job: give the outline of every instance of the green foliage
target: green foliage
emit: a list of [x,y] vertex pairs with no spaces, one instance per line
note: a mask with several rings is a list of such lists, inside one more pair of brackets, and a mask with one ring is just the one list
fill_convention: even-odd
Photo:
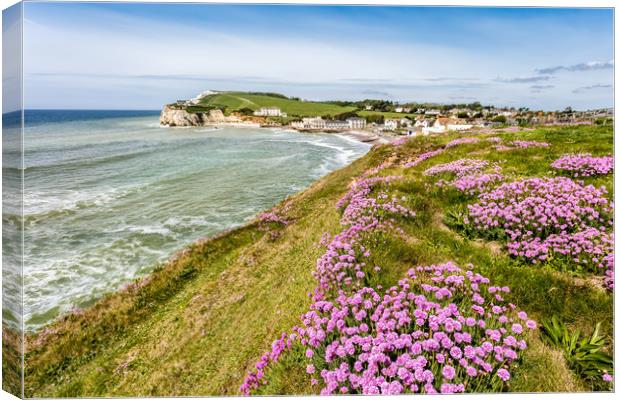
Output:
[[385,119],[384,115],[378,114],[372,114],[370,115],[364,115],[364,117],[368,123],[372,123],[383,124]]
[[333,119],[338,120],[345,120],[349,118],[359,117],[356,111],[349,111],[343,113],[337,114],[333,116]]
[[570,368],[578,375],[592,384],[594,388],[599,388],[608,385],[602,381],[601,377],[603,373],[613,374],[613,358],[604,351],[606,344],[604,337],[600,335],[601,322],[597,323],[595,328],[592,334],[588,336],[581,333],[578,329],[571,332],[563,322],[561,322],[555,315],[550,319],[542,320],[541,334],[544,340],[553,346],[561,349]]
[[288,99],[288,97],[282,94],[270,92],[246,92],[251,95],[264,96],[277,98],[282,99]]
[[243,115],[249,116],[253,115],[254,111],[254,110],[250,109],[252,108],[245,107],[238,110],[236,111],[239,113]]
[[225,109],[224,108],[220,106],[210,105],[192,105],[186,107],[185,110],[190,113],[205,113],[215,109],[219,109],[223,111]]
[[598,118],[593,122],[597,125],[613,125],[613,118]]

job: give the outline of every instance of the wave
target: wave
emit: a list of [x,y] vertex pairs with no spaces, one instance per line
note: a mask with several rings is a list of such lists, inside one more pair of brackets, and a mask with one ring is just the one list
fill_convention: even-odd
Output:
[[26,191],[23,197],[24,201],[23,205],[24,223],[28,225],[58,216],[62,216],[75,213],[79,210],[94,207],[99,207],[111,203],[132,193],[139,191],[141,187],[133,187],[124,188],[113,188],[109,187],[101,189],[95,192],[90,191],[66,190],[61,194],[50,195],[48,192],[38,192]]
[[[27,166],[23,169],[27,172],[32,172],[44,170],[48,170],[52,168],[66,168],[70,167],[74,168],[83,167],[91,167],[104,164],[129,160],[160,151],[162,150],[156,146],[149,145],[141,147],[136,151],[127,152],[118,154],[112,154],[96,157],[85,157],[85,154],[81,154],[77,155],[73,158],[61,160],[46,164],[40,164]],[[88,145],[82,148],[94,149],[96,146]],[[29,159],[26,156],[26,161]]]

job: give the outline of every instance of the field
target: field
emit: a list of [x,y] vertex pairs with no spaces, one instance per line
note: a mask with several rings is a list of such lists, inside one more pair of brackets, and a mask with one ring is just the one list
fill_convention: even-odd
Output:
[[320,116],[335,115],[354,110],[354,107],[344,107],[337,105],[327,103],[303,101],[296,100],[266,95],[253,94],[242,92],[224,92],[215,95],[211,95],[201,100],[201,105],[226,107],[229,111],[234,111],[246,108],[256,110],[262,107],[277,107],[290,116]]
[[[596,127],[566,127],[478,136],[479,140],[461,141],[420,162],[419,155],[441,149],[460,135],[414,138],[399,145],[380,145],[349,166],[325,176],[308,189],[285,200],[268,215],[248,225],[196,243],[148,277],[129,286],[126,290],[108,296],[89,309],[65,317],[35,335],[28,337],[25,374],[26,397],[177,396],[238,395],[240,386],[275,339],[300,324],[300,316],[309,310],[317,283],[312,274],[325,251],[324,242],[344,229],[347,213],[335,205],[350,189],[349,184],[357,178],[379,177],[370,194],[385,191],[387,198],[404,208],[386,207],[378,211],[377,218],[384,218],[389,229],[368,232],[363,242],[369,252],[364,259],[368,266],[381,266],[380,271],[368,270],[359,283],[379,290],[397,285],[411,267],[452,263],[488,277],[493,285],[510,288],[510,292],[502,292],[503,298],[528,314],[538,327],[555,316],[570,331],[591,335],[597,322],[604,340],[600,352],[613,352],[613,296],[603,283],[603,271],[593,271],[561,258],[536,264],[507,254],[507,238],[496,230],[487,234],[468,225],[462,214],[478,199],[436,182],[449,176],[424,173],[431,167],[467,158],[496,163],[507,181],[536,177],[559,177],[563,174],[549,165],[565,154],[586,152],[601,156],[613,153],[612,126]],[[465,391],[552,392],[610,390],[599,376],[588,376],[560,347],[552,345],[538,328],[522,333],[527,346],[509,367],[511,379],[481,381],[466,379]],[[312,385],[312,376],[306,373],[308,359],[302,345],[296,343],[275,362],[270,362],[260,385],[251,389],[251,394],[311,394],[320,392],[322,384]],[[295,113],[298,105],[288,100],[225,93],[209,100],[235,107],[279,106],[288,113]],[[579,178],[589,184],[607,187],[606,199],[613,199],[613,173]],[[496,148],[498,141],[504,147],[516,139],[549,143],[549,147],[512,147],[504,152]],[[316,103],[315,113],[334,113],[342,110]],[[325,347],[318,346],[312,359],[319,369]],[[466,298],[456,296],[454,301],[468,304]],[[385,184],[385,176],[397,177]],[[415,217],[402,210],[414,210]]]
[[403,118],[408,117],[412,120],[414,120],[417,115],[415,114],[400,113],[392,112],[370,111],[363,110],[365,111],[360,111],[357,113],[361,116],[359,117],[364,117],[374,115],[381,115],[385,117],[383,118],[390,119],[399,119]]

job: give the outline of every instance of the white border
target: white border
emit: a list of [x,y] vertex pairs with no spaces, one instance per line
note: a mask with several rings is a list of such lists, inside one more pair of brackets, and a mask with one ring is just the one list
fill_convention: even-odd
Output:
[[[615,9],[617,2],[612,0],[520,0],[423,0],[419,1],[403,0],[316,0],[312,1],[296,0],[271,0],[265,1],[255,0],[233,1],[201,0],[194,1],[180,0],[168,0],[164,1],[152,0],[133,1],[109,0],[104,2],[187,3],[212,3],[275,4],[366,5],[392,5],[405,6],[409,5],[448,6],[508,7],[578,7],[591,8],[602,7]],[[541,398],[551,400],[587,400],[610,399],[616,396],[612,393],[587,393],[524,393],[448,395],[437,395],[432,397],[439,399],[455,398],[453,396],[460,398],[481,400],[502,399],[528,399]],[[411,395],[400,395],[396,396],[373,396],[374,399],[397,400],[411,399]],[[308,399],[316,396],[267,396],[262,399]],[[615,85],[619,72],[616,68],[614,74],[614,105],[618,103],[618,89]],[[620,174],[614,175],[615,199],[616,203],[620,184]],[[0,8],[4,9],[20,2],[16,0],[3,0]],[[614,339],[618,339],[618,321],[614,311]],[[618,31],[614,29],[614,61],[618,40]],[[617,112],[614,108],[615,118],[614,133],[618,132],[619,125]],[[620,146],[614,135],[614,154],[620,154],[619,150]],[[614,359],[619,360],[620,349],[616,341]],[[5,392],[1,392],[0,398],[15,398]],[[614,300],[614,310],[618,309],[618,295]],[[66,2],[84,2],[79,0],[60,0]],[[617,14],[614,10],[614,27],[617,20]],[[616,254],[620,248],[616,240]],[[0,42],[0,66],[1,62],[1,40]],[[0,193],[3,188],[0,180]],[[0,109],[3,102],[0,97]],[[232,399],[242,398],[240,397],[228,397]],[[616,221],[618,216],[618,211],[616,211]]]

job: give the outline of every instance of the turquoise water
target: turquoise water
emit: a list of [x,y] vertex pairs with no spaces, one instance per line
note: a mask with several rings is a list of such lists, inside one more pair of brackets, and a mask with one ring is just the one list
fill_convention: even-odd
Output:
[[368,146],[343,137],[325,134],[307,134],[278,130],[250,128],[161,128],[158,123],[158,115],[151,113],[94,113],[32,112],[26,114],[24,200],[25,245],[24,250],[24,317],[26,329],[35,329],[73,307],[83,307],[134,278],[147,273],[177,250],[197,239],[242,224],[286,197],[308,186],[318,178],[349,163],[367,152]]

